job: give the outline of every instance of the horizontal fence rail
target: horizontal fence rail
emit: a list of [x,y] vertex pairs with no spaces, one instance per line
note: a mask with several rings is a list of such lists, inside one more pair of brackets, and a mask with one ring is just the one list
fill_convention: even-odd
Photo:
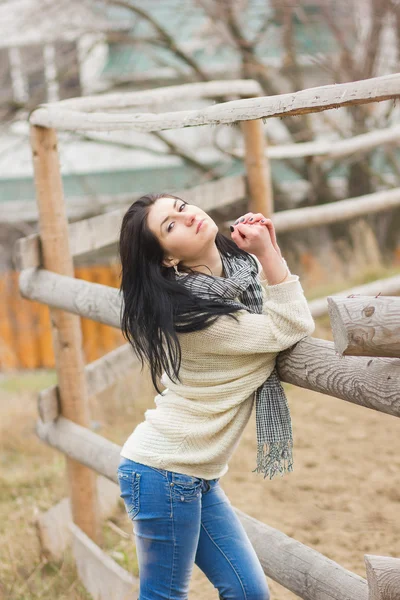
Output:
[[184,84],[180,85],[162,87],[154,89],[120,93],[105,94],[97,96],[88,96],[63,100],[51,105],[53,106],[86,112],[92,112],[112,109],[111,110],[115,111],[137,107],[155,107],[177,101],[186,101],[207,98],[230,96],[257,96],[263,93],[260,85],[256,80],[246,79],[242,80],[226,80]]
[[[54,368],[54,358],[48,309],[46,305],[36,302],[29,302],[20,295],[17,272],[8,272],[0,276],[0,289],[2,300],[0,304],[0,367],[5,371],[21,368]],[[101,324],[88,318],[82,317],[83,349],[86,363],[91,363],[102,356],[125,342],[121,332],[107,325]],[[119,265],[96,265],[87,267],[75,266],[75,278],[89,282],[95,282],[115,288],[119,288]],[[343,297],[354,294],[364,296],[375,296],[379,294],[386,296],[400,295],[400,275],[336,292]],[[327,296],[309,301],[309,307],[314,319],[328,314]]]
[[[5,372],[16,369],[54,368],[54,355],[48,306],[41,303],[31,302],[21,297],[19,286],[19,272],[9,271],[0,275],[0,369]],[[125,342],[121,332],[113,328],[82,317],[81,322],[83,338],[83,351],[86,363],[92,362]],[[76,277],[89,282],[97,282],[117,289],[119,285],[119,265],[98,265],[88,266],[75,266],[74,271]]]
[[277,355],[277,368],[280,379],[285,382],[307,389],[325,394],[368,408],[400,418],[400,359],[386,358],[374,358],[355,356],[341,357],[335,347],[334,343],[325,340],[307,337],[292,348]]
[[[311,207],[305,207],[297,209],[291,209],[274,213],[271,218],[277,233],[282,233],[290,231],[295,231],[309,227],[326,225],[368,215],[372,213],[382,212],[400,206],[400,188],[390,190],[386,190],[348,199]],[[230,221],[226,225],[231,225],[235,221]]]
[[[75,220],[84,219],[114,210],[119,206],[129,206],[138,196],[138,194],[129,193],[115,194],[91,194],[89,193],[84,196],[65,197],[65,205],[67,217],[70,221]],[[36,202],[27,200],[15,201],[8,200],[0,203],[0,223],[24,222],[34,222],[38,221],[38,210]]]
[[[400,137],[400,125],[396,125],[391,127],[354,136],[348,139],[318,140],[308,142],[289,144],[280,144],[276,146],[269,146],[265,153],[266,158],[273,160],[291,158],[314,157],[316,163],[347,156],[356,152],[367,152],[383,144],[389,144],[398,141]],[[240,159],[245,157],[243,148],[228,152],[233,156]]]
[[[400,359],[371,359],[364,357],[352,357],[340,358],[334,348],[333,343],[308,337],[308,342],[299,342],[291,352],[295,353],[296,362],[284,367],[281,374],[281,380],[306,388],[324,393],[370,408],[400,417]],[[115,327],[120,328],[121,297],[117,290],[103,285],[90,283],[43,270],[27,269],[20,274],[20,289],[23,296]],[[300,360],[300,367],[294,367]]]
[[340,297],[328,298],[329,315],[336,349],[340,355],[352,356],[397,357],[400,365],[400,297],[386,297],[381,295],[374,298],[356,297],[352,298]]
[[[379,294],[386,296],[400,295],[400,275],[389,277],[389,278],[378,280],[345,290],[338,292],[337,295],[346,297],[354,294],[361,296],[375,296]],[[328,301],[327,297],[324,297],[309,301],[309,307],[314,318],[315,318],[328,314]]]
[[[400,205],[400,187],[392,190],[387,190],[313,207],[305,207],[298,209],[291,209],[274,213],[271,218],[277,233],[300,230],[308,227],[325,225],[392,209]],[[73,257],[96,250],[118,241],[121,222],[127,206],[110,212],[67,225],[71,252]],[[189,202],[197,205],[207,212],[212,209],[218,209],[244,198],[246,193],[244,176],[233,176],[175,193]],[[40,237],[38,233],[16,240],[13,259],[16,268],[20,270],[27,268],[41,266],[40,247]],[[227,221],[226,226],[232,225],[234,221]]]
[[[124,344],[108,353],[104,356],[86,365],[84,369],[86,384],[91,396],[97,395],[107,389],[121,378],[125,376],[130,368],[139,362],[130,344]],[[41,391],[38,398],[38,410],[41,420],[45,423],[55,420],[61,413],[60,406],[59,389],[57,385],[54,385]]]
[[[122,219],[128,206],[87,219],[68,224],[69,247],[72,257],[76,257],[91,251],[95,251],[118,241]],[[195,204],[205,211],[222,208],[244,198],[246,194],[246,185],[244,175],[223,178],[180,191],[175,191],[174,195],[182,196],[187,202]],[[22,270],[26,268],[40,266],[42,263],[40,253],[40,237],[38,233],[16,240],[13,259],[16,268]]]
[[218,104],[202,109],[171,112],[155,114],[147,113],[127,113],[119,114],[103,112],[87,113],[60,107],[56,105],[41,105],[31,113],[30,124],[67,131],[76,130],[87,131],[134,130],[144,132],[158,131],[211,124],[225,124],[257,119],[313,113],[349,105],[362,104],[397,98],[400,94],[400,74],[393,74],[354,82],[322,86],[291,93],[237,100]]
[[[337,563],[311,548],[275,529],[254,519],[237,509],[234,509],[242,523],[256,551],[266,575],[270,577],[305,600],[368,600],[368,592],[366,580],[342,567]],[[117,472],[121,447],[99,435],[64,418],[60,417],[55,423],[44,424],[39,420],[36,426],[36,432],[42,441],[59,450],[69,457],[81,463],[117,483]]]

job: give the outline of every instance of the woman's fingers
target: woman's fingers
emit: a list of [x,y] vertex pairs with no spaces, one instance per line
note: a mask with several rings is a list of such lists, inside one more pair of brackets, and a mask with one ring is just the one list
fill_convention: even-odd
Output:
[[252,225],[251,223],[247,224],[238,222],[240,223],[234,227],[231,234],[232,240],[236,243],[238,247],[258,256],[265,254],[266,251],[274,250],[268,230],[264,227],[258,224]]
[[251,223],[253,224],[265,218],[262,214],[263,213],[257,213],[249,212],[236,219],[236,220],[234,224],[236,225],[240,223],[244,224]]
[[244,223],[250,218],[254,215],[253,214],[252,212],[249,212],[244,215],[243,215],[237,219],[236,220],[234,224],[235,225],[239,224],[240,223]]
[[271,219],[264,219],[264,222],[261,222],[261,224],[266,226],[269,232],[271,239],[271,241],[276,250],[277,248],[278,250],[278,246],[277,242],[275,229]]

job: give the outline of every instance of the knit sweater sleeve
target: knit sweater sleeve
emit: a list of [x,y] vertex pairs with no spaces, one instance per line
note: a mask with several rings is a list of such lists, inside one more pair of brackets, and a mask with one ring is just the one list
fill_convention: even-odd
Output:
[[264,296],[263,311],[261,315],[242,310],[235,312],[238,322],[228,315],[220,316],[213,325],[203,331],[202,341],[207,347],[208,353],[221,355],[225,354],[234,355],[261,353],[278,353],[292,346],[303,338],[312,334],[315,329],[315,324],[306,299],[298,275],[291,275],[292,279],[280,284],[270,285],[265,280],[261,280]]

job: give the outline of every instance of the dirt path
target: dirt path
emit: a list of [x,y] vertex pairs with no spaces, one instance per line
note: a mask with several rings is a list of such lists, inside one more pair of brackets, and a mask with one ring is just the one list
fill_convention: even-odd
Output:
[[[286,386],[291,411],[294,437],[294,472],[287,476],[269,481],[253,473],[256,451],[255,419],[253,414],[221,484],[234,506],[322,553],[342,566],[365,578],[364,554],[369,553],[400,557],[400,423],[398,419],[336,399],[291,386]],[[35,513],[48,509],[67,493],[63,457],[40,442],[33,431],[36,415],[36,391],[0,393],[0,582],[16,581],[16,587],[28,591],[26,580],[33,587],[32,570],[38,569],[37,593],[42,600],[57,598],[80,600],[88,598],[79,586],[74,568],[66,562],[52,570],[39,567],[40,555],[33,524]],[[95,418],[107,424],[97,432],[121,444],[151,403],[132,389],[132,379],[114,395],[109,391],[97,399]],[[218,592],[195,566],[191,583],[190,600],[216,600]],[[292,600],[297,597],[268,577],[272,600]],[[119,518],[128,532],[130,525],[122,508]],[[128,401],[131,397],[142,398],[142,404]],[[50,382],[42,382],[37,386],[40,390]],[[3,596],[8,600],[16,596],[12,594]],[[37,598],[33,593],[25,598]]]
[[[255,452],[255,422],[254,414],[231,461],[229,471],[221,480],[221,484],[234,505],[243,511],[322,553],[342,566],[366,578],[363,555],[367,553],[400,557],[400,424],[398,419],[336,399],[290,386],[288,393],[293,425],[294,447],[294,471],[281,479],[265,480],[250,471],[254,468]],[[214,600],[217,596],[215,590],[196,566],[191,584],[191,600]],[[272,600],[292,600],[297,597],[268,577]]]

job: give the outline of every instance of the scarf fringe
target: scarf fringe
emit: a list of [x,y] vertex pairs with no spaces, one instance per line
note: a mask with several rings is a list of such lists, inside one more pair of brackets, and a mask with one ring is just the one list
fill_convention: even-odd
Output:
[[292,453],[293,447],[293,442],[291,439],[282,441],[268,443],[258,444],[257,449],[257,467],[251,472],[264,473],[264,480],[268,475],[270,480],[279,473],[283,476],[285,472],[293,472],[293,457]]

